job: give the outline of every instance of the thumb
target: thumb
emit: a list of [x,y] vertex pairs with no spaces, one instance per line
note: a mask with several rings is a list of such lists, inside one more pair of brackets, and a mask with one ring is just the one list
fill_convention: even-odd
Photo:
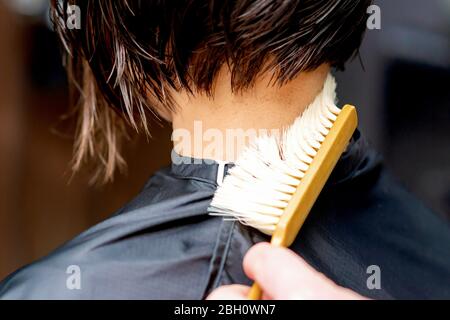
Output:
[[362,297],[350,290],[340,287],[321,273],[317,271],[309,265],[301,258],[289,249],[276,247],[272,246],[267,243],[261,243],[256,245],[250,249],[244,259],[244,270],[249,277],[258,282],[267,295],[275,299],[299,299],[303,300],[316,299],[361,299]]

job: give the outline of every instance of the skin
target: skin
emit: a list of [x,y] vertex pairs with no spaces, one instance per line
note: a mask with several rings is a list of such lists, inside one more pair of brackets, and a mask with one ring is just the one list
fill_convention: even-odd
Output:
[[[267,243],[260,243],[251,248],[245,257],[243,262],[244,270],[248,277],[258,282],[264,291],[263,300],[365,300],[366,298],[348,289],[339,286],[309,265],[300,257],[290,250],[285,248],[280,248],[274,247]],[[242,285],[230,285],[221,287],[212,292],[207,299],[212,300],[246,300],[250,288]]]
[[[322,88],[330,69],[329,65],[325,64],[315,70],[299,74],[296,78],[281,86],[271,83],[272,74],[266,74],[257,78],[255,85],[243,92],[232,92],[230,84],[231,78],[230,73],[227,68],[223,67],[215,80],[212,98],[201,92],[191,96],[185,92],[178,92],[172,93],[177,106],[177,111],[169,115],[174,130],[184,129],[194,133],[194,121],[201,121],[203,130],[213,129],[222,131],[224,137],[226,129],[253,129],[257,130],[264,129],[268,130],[285,128],[290,125],[315,98]],[[246,144],[242,145],[230,158],[224,150],[212,150],[207,148],[204,141],[204,147],[190,150],[179,150],[176,144],[174,146],[176,151],[183,156],[198,158],[231,161],[235,161]]]

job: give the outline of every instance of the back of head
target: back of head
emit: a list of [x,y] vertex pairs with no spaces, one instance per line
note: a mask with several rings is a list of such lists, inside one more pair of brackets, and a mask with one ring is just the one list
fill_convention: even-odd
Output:
[[[119,151],[121,136],[125,133],[127,123],[147,131],[148,117],[176,108],[170,94],[180,90],[186,90],[193,93],[202,91],[212,95],[214,80],[221,67],[228,66],[231,74],[231,88],[236,91],[249,89],[260,74],[268,72],[275,74],[273,81],[280,85],[289,81],[302,72],[313,70],[325,63],[343,69],[344,63],[357,53],[366,27],[367,9],[373,0],[208,0],[169,1],[165,0],[52,0],[53,14],[56,28],[66,49],[66,63],[70,79],[82,90],[78,104],[79,123],[75,148],[74,169],[79,168],[85,158],[100,159],[98,173],[107,180],[111,178],[115,167],[124,163]],[[70,15],[71,5],[80,9],[82,25],[80,30],[67,28],[65,24]]]

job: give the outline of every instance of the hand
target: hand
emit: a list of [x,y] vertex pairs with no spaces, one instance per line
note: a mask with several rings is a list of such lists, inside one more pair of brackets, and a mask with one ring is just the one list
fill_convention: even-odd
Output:
[[[362,300],[366,298],[348,289],[339,286],[325,276],[307,264],[304,260],[289,249],[274,247],[267,243],[260,243],[251,248],[245,257],[243,262],[244,270],[248,277],[254,280],[260,285],[264,292],[263,299],[269,299],[282,300],[286,299],[303,300],[322,300],[326,299],[337,300]],[[207,299],[214,300],[236,300],[247,299],[249,287],[241,285],[231,285],[221,287],[212,292]]]

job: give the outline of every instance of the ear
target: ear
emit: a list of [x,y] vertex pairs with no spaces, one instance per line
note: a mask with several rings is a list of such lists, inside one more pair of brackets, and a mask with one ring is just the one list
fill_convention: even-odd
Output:
[[155,111],[157,112],[158,116],[165,120],[166,121],[171,123],[173,119],[173,115],[174,111],[170,110],[166,107],[159,105],[155,107]]
[[[171,108],[171,105],[175,103],[173,102],[172,101],[170,106],[166,104],[165,104],[158,100],[153,97],[149,96],[148,99],[148,103],[159,118],[171,123],[173,120],[173,115],[174,111],[171,109],[175,109],[175,106]],[[174,99],[169,99],[172,100]]]

